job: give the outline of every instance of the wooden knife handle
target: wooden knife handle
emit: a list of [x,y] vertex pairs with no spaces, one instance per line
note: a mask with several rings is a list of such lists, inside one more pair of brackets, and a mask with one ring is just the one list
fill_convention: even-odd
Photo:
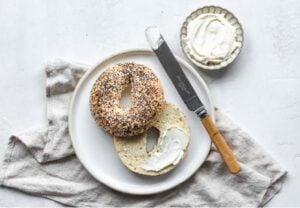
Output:
[[224,161],[227,167],[231,173],[238,173],[240,170],[240,166],[235,156],[230,148],[227,144],[224,138],[221,134],[216,126],[212,120],[209,115],[204,116],[206,117],[201,118],[201,120],[211,139]]

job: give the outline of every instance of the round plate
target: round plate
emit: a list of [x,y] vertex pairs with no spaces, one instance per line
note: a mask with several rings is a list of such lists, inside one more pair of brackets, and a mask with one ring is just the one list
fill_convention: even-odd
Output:
[[[211,142],[198,117],[194,113],[189,111],[182,100],[153,52],[147,50],[139,49],[122,52],[114,55],[102,61],[90,70],[82,77],[75,90],[72,100],[69,115],[69,130],[75,152],[77,156],[85,168],[98,180],[102,183],[116,190],[127,193],[141,195],[152,194],[164,191],[173,188],[186,180],[195,173],[195,172],[202,164],[206,158],[210,148]],[[124,166],[119,158],[115,149],[112,136],[104,131],[101,127],[97,126],[92,117],[89,108],[89,98],[91,89],[94,82],[102,72],[111,66],[121,62],[134,62],[144,64],[150,67],[159,78],[164,88],[165,96],[167,101],[174,104],[179,107],[186,117],[191,131],[191,139],[188,151],[186,156],[174,170],[164,175],[155,177],[138,175],[130,171]],[[211,115],[213,116],[213,108],[206,84],[196,71],[196,70],[180,58],[176,57],[197,93],[205,105]]]

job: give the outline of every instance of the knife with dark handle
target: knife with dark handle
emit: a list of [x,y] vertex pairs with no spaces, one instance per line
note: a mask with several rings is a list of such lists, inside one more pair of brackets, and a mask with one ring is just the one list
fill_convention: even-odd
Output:
[[173,54],[168,46],[166,42],[160,33],[157,27],[150,26],[145,31],[145,33],[148,41],[152,49],[156,55],[184,102],[187,106],[189,110],[195,112],[201,120],[203,125],[208,133],[212,141],[216,147],[227,167],[231,173],[238,173],[240,170],[240,166],[235,156],[216,126],[206,110],[203,104],[199,98],[196,93]]

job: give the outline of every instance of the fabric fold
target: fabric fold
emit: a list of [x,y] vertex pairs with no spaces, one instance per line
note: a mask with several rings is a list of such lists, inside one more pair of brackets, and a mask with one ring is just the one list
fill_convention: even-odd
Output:
[[189,206],[222,207],[263,206],[279,192],[287,172],[249,135],[219,110],[216,111],[216,123],[220,130],[239,159],[243,170],[234,176],[227,171],[220,156],[212,145],[212,147],[207,159],[200,169],[188,180],[174,189],[156,195],[144,196],[129,195],[117,192],[101,184],[90,175],[81,164],[74,153],[68,131],[68,113],[71,97],[74,89],[79,80],[88,68],[86,65],[73,64],[60,60],[51,63],[46,66],[47,79],[46,83],[48,124],[34,128],[10,137],[8,145],[0,171],[0,184],[32,194],[43,197],[71,206],[123,206],[144,207]]

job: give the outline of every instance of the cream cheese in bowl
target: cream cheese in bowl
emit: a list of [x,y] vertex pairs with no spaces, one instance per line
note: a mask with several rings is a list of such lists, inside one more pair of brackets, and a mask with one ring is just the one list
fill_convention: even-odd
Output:
[[191,14],[184,23],[181,32],[181,43],[184,52],[191,61],[202,68],[207,69],[218,69],[226,66],[234,60],[240,51],[243,44],[243,32],[241,26],[236,18],[226,10],[219,7],[210,6],[199,9]]

